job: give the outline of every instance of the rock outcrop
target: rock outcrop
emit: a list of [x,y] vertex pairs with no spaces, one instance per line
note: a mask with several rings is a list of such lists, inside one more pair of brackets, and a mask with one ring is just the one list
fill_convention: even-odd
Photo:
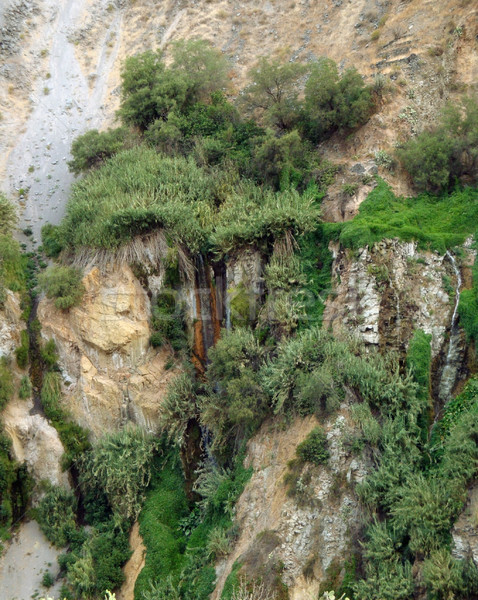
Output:
[[32,414],[33,402],[29,400],[12,399],[3,411],[2,416],[5,430],[12,440],[12,447],[14,458],[21,463],[25,462],[30,473],[36,482],[47,481],[54,485],[70,486],[68,474],[61,469],[61,459],[64,453],[64,449],[57,432],[41,414]]
[[[332,250],[334,254],[333,270],[334,291],[327,303],[324,315],[324,327],[331,327],[336,334],[345,329],[357,335],[368,344],[381,348],[392,348],[404,352],[415,328],[432,335],[432,356],[436,358],[444,344],[454,307],[454,284],[455,274],[448,258],[435,252],[419,251],[415,242],[406,243],[395,240],[384,240],[369,248],[353,251],[334,246]],[[466,269],[473,260],[473,252],[465,248],[463,265]]]
[[104,272],[95,267],[86,274],[83,281],[86,291],[81,305],[66,312],[55,308],[52,301],[45,299],[41,301],[38,312],[44,338],[53,338],[60,354],[60,365],[65,382],[64,393],[65,401],[74,418],[96,436],[116,429],[130,420],[148,430],[155,430],[160,409],[161,399],[169,381],[174,375],[171,363],[171,354],[165,349],[158,351],[149,347],[150,329],[150,300],[129,266],[106,267]]
[[288,463],[295,458],[296,447],[318,424],[316,418],[297,419],[284,431],[269,422],[264,424],[259,432],[249,443],[245,465],[253,467],[253,474],[236,506],[236,521],[240,528],[240,536],[228,558],[217,566],[218,582],[212,600],[219,600],[226,579],[236,561],[246,565],[248,575],[263,575],[265,570],[255,573],[258,568],[280,573],[281,580],[287,585],[291,600],[304,600],[317,596],[320,584],[324,580],[331,565],[350,555],[352,539],[357,530],[361,509],[353,490],[354,484],[360,482],[367,474],[367,459],[352,456],[344,444],[344,433],[354,428],[349,416],[348,406],[345,402],[338,413],[322,424],[326,432],[330,457],[326,466],[306,465],[287,485],[284,479],[289,472]]

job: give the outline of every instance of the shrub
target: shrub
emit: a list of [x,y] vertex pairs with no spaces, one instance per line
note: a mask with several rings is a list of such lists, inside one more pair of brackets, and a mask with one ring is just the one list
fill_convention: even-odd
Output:
[[109,129],[104,132],[98,132],[96,129],[90,130],[75,139],[72,144],[71,151],[73,158],[68,164],[70,171],[77,175],[95,167],[99,167],[104,161],[112,156],[125,147],[126,141],[127,130],[123,128]]
[[466,177],[467,181],[477,182],[476,162],[477,158],[478,130],[477,122],[478,112],[478,101],[475,97],[463,98],[462,106],[449,104],[445,107],[438,125],[423,132],[415,138],[412,138],[397,150],[397,156],[412,178],[413,182],[417,189],[435,192],[447,189],[453,184],[455,178]]
[[9,369],[8,360],[4,357],[0,357],[0,410],[4,408],[7,403],[11,398],[13,396],[14,390],[13,380],[10,368]]
[[218,448],[233,437],[240,440],[246,432],[255,429],[261,422],[266,413],[267,400],[262,388],[259,376],[259,369],[265,353],[250,330],[237,329],[232,332],[225,332],[214,347],[209,350],[210,363],[207,372],[209,393],[204,399],[201,406],[201,420],[215,435],[214,445]]
[[143,503],[145,490],[150,480],[151,472],[151,463],[155,446],[154,440],[139,429],[128,428],[112,434],[107,435],[99,441],[92,451],[83,457],[81,482],[86,491],[97,486],[103,487],[116,521],[136,519]]
[[162,408],[160,418],[161,427],[164,428],[169,439],[173,440],[176,444],[181,445],[184,443],[184,434],[189,421],[194,418],[199,418],[197,403],[197,386],[193,374],[189,372],[184,372],[176,376],[171,382],[168,387],[166,396],[162,404]]
[[431,554],[430,558],[425,561],[423,567],[423,578],[428,589],[431,593],[433,598],[437,600],[450,600],[454,598],[470,598],[477,594],[478,588],[478,570],[472,561],[458,560],[452,557],[448,549],[443,548]]
[[46,294],[48,298],[55,298],[55,307],[59,309],[66,310],[78,304],[82,299],[84,292],[84,287],[82,283],[82,272],[77,268],[66,266],[50,266],[46,271],[39,276],[39,285]]
[[37,519],[41,529],[47,538],[57,547],[64,547],[68,542],[76,527],[75,519],[76,499],[72,493],[59,486],[50,486],[38,505],[37,514]]
[[40,351],[40,355],[47,369],[51,370],[55,368],[59,359],[59,356],[57,350],[56,345],[53,339],[49,339],[41,348]]
[[10,234],[12,230],[15,226],[17,222],[17,217],[15,209],[13,204],[0,192],[0,235]]
[[31,397],[32,393],[32,387],[30,379],[26,374],[25,376],[23,376],[20,383],[19,394],[20,399],[26,399]]
[[53,258],[57,258],[63,248],[63,244],[60,238],[60,231],[59,227],[48,223],[42,227],[41,232],[43,250],[47,257]]
[[159,347],[169,342],[172,348],[177,351],[185,348],[187,340],[186,335],[186,331],[185,312],[183,304],[179,301],[177,294],[170,292],[163,292],[158,295],[155,305],[152,309],[152,315],[151,326],[154,331],[149,341],[153,347]]
[[118,113],[124,123],[137,126],[144,131],[158,119],[166,120],[169,113],[176,109],[181,111],[198,101],[208,99],[213,92],[223,89],[227,82],[227,62],[220,52],[210,46],[205,40],[181,40],[172,45],[173,62],[170,68],[166,68],[160,51],[154,52],[150,51],[126,59],[122,73],[122,90],[121,105]]
[[53,576],[49,571],[45,572],[42,578],[42,585],[47,588],[49,588],[53,585],[55,580]]
[[18,365],[21,369],[25,369],[28,363],[29,353],[29,339],[27,330],[22,330],[20,335],[21,339],[21,345],[15,350],[16,360]]
[[314,142],[320,141],[338,129],[352,129],[366,122],[370,117],[373,106],[371,87],[365,85],[362,78],[355,68],[348,68],[341,77],[335,62],[331,59],[322,58],[312,66],[311,73],[305,87],[305,135]]
[[327,449],[327,441],[325,433],[321,427],[315,427],[309,434],[306,439],[297,446],[296,453],[301,460],[317,465],[326,463],[330,455]]
[[242,91],[240,101],[246,110],[253,111],[258,109],[263,112],[265,121],[276,126],[280,129],[289,129],[297,118],[298,112],[298,104],[299,82],[306,71],[306,67],[297,63],[282,63],[278,60],[272,60],[262,57],[258,62],[257,66],[249,70],[248,75],[251,83]]

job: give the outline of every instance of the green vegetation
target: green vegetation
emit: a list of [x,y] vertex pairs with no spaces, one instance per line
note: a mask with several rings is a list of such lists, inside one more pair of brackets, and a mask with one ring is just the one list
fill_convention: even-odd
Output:
[[71,538],[76,527],[75,517],[76,505],[76,499],[72,493],[59,486],[50,486],[47,490],[40,503],[37,510],[36,515],[37,520],[43,532],[48,539],[59,548],[64,547]]
[[[332,261],[328,241],[339,240],[343,247],[357,249],[389,237],[417,241],[420,247],[443,252],[460,244],[477,229],[478,206],[476,189],[458,187],[437,197],[425,193],[415,198],[397,198],[381,179],[352,222],[320,224],[320,201],[337,168],[320,159],[315,146],[334,133],[345,134],[368,121],[383,85],[368,86],[353,68],[340,73],[336,63],[324,58],[307,67],[263,58],[252,71],[236,107],[225,98],[228,62],[204,41],[175,43],[168,67],[159,51],[127,58],[123,71],[119,129],[84,134],[74,143],[71,170],[86,175],[75,184],[62,225],[43,228],[44,252],[67,258],[86,249],[101,256],[126,248],[133,257],[140,241],[155,240],[165,273],[165,290],[153,300],[151,346],[171,345],[178,365],[188,349],[185,312],[175,294],[188,271],[202,259],[214,273],[243,248],[261,252],[264,288],[249,297],[245,282],[234,286],[235,294],[230,300],[232,330],[223,333],[208,355],[205,372],[197,373],[185,363],[163,399],[160,440],[128,427],[89,446],[85,432],[73,425],[61,402],[61,379],[56,366],[57,353],[52,340],[41,347],[40,360],[46,371],[40,395],[44,410],[59,432],[80,491],[80,513],[89,530],[76,521],[74,499],[53,488],[46,492],[38,516],[51,538],[70,547],[60,560],[73,598],[96,598],[122,583],[121,567],[129,555],[126,532],[137,517],[147,550],[145,566],[136,580],[135,599],[206,600],[215,587],[214,561],[227,555],[238,534],[233,508],[251,472],[244,468],[241,448],[269,416],[285,426],[296,416],[315,415],[323,421],[348,404],[354,427],[344,424],[344,447],[357,454],[364,452],[371,465],[368,476],[355,488],[365,510],[363,546],[340,571],[334,565],[329,574],[333,586],[358,600],[403,600],[427,592],[431,600],[465,599],[478,594],[478,572],[472,563],[452,558],[450,531],[466,500],[468,487],[477,474],[478,401],[475,381],[445,408],[443,420],[430,433],[431,357],[430,336],[414,331],[406,357],[374,352],[353,339],[339,341],[320,328],[325,297],[329,292]],[[397,153],[420,189],[449,191],[454,177],[471,176],[464,166],[476,161],[476,106],[469,100],[464,111],[448,108],[438,131],[420,135]],[[325,426],[315,428],[299,446],[286,482],[297,503],[317,503],[306,489],[315,468],[330,459]],[[40,276],[40,284],[59,308],[67,309],[82,299],[81,274],[71,267],[55,266]],[[267,582],[249,579],[247,562],[236,564],[225,588],[224,599],[244,597]],[[478,339],[476,287],[461,294],[460,316],[470,338]],[[0,389],[7,400],[13,391],[10,372],[2,362]],[[286,599],[279,565],[273,566],[273,589]],[[27,366],[28,345],[23,343],[17,354],[18,365]],[[379,282],[390,277],[386,269],[370,267]],[[380,154],[382,167],[393,168],[392,156]],[[355,193],[356,184],[345,184],[343,194]],[[4,260],[1,273],[16,273]],[[7,206],[5,220],[8,231],[13,227]],[[142,281],[147,269],[134,265]],[[305,82],[304,99],[299,96],[300,83]]]
[[326,224],[325,228],[329,235],[339,240],[343,246],[357,249],[372,244],[385,238],[391,239],[396,237],[407,241],[416,240],[422,248],[429,248],[444,253],[446,249],[462,244],[468,236],[475,233],[478,216],[478,191],[472,188],[457,189],[450,194],[445,194],[438,197],[427,194],[423,194],[415,198],[399,198],[394,195],[391,189],[383,180],[379,180],[378,185],[361,205],[358,214],[353,220],[343,224]]
[[27,375],[26,375],[22,377],[20,384],[19,392],[18,392],[20,399],[26,399],[31,397],[32,393],[32,387],[30,379]]
[[13,204],[7,200],[7,198],[0,192],[0,235],[6,235],[11,233],[17,222],[17,218],[15,210]]
[[[231,471],[226,471],[205,467],[200,473],[195,489],[202,499],[191,511],[184,492],[183,477],[177,452],[170,449],[163,456],[156,459],[155,474],[140,519],[140,532],[147,548],[146,563],[138,578],[135,588],[135,599],[171,597],[181,600],[207,600],[214,587],[215,578],[214,559],[211,549],[219,536],[231,540],[233,535],[232,508],[252,472],[242,467],[243,455],[238,453]],[[153,589],[156,595],[149,595]],[[175,595],[168,595],[174,589]]]
[[46,271],[39,276],[39,284],[41,288],[46,294],[48,298],[56,298],[54,303],[57,309],[67,310],[80,302],[84,293],[84,287],[82,283],[82,272],[78,269],[72,267],[55,265],[49,267]]
[[95,445],[93,451],[83,456],[81,468],[85,475],[81,480],[83,486],[86,491],[91,491],[98,487],[102,487],[115,518],[120,523],[124,521],[134,521],[139,514],[144,498],[144,492],[149,483],[151,472],[151,462],[155,448],[155,444],[152,438],[139,429],[124,429],[118,432],[108,435]]
[[296,453],[297,455],[302,461],[309,462],[315,465],[326,463],[329,457],[329,453],[327,449],[326,435],[322,428],[316,427],[311,432],[304,441],[297,446]]
[[468,341],[474,340],[475,348],[478,344],[478,264],[475,260],[472,270],[472,288],[461,290],[458,310],[460,318],[460,323],[466,333]]
[[66,468],[70,466],[72,462],[83,454],[90,446],[87,431],[72,421],[71,417],[61,403],[61,376],[56,372],[47,372],[44,377],[41,393],[41,403],[46,416],[57,430],[65,450],[65,454],[63,457],[63,466]]
[[96,130],[91,130],[75,139],[72,145],[71,152],[73,160],[68,162],[68,166],[73,173],[77,175],[86,172],[90,169],[99,167],[109,158],[124,148],[127,143],[126,136],[128,131],[122,128],[112,130],[110,129],[101,133]]
[[306,121],[305,128],[308,138],[315,142],[319,142],[338,129],[353,129],[365,123],[370,118],[374,105],[372,92],[373,88],[365,85],[361,76],[354,68],[349,68],[340,77],[337,65],[330,58],[322,58],[312,66],[310,75],[305,88],[305,99]]
[[18,366],[22,369],[25,369],[28,363],[29,353],[29,339],[27,330],[22,330],[20,334],[21,344],[15,351],[15,354]]
[[153,331],[150,340],[152,347],[158,347],[163,346],[166,342],[170,344],[173,350],[178,351],[185,349],[187,343],[185,313],[185,310],[177,294],[172,290],[158,294],[155,305],[152,309],[152,318],[151,327]]
[[418,190],[428,190],[434,192],[445,190],[454,185],[456,178],[466,177],[468,182],[477,183],[476,163],[478,142],[478,100],[474,97],[470,97],[463,100],[463,106],[449,103],[444,110],[438,125],[409,140],[397,152],[398,157],[412,178],[414,184]]

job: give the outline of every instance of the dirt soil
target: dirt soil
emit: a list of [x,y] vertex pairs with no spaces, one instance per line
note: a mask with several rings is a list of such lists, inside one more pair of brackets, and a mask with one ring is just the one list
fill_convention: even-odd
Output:
[[55,548],[50,544],[41,531],[36,521],[23,522],[13,537],[0,561],[0,600],[30,600],[36,592],[40,597],[46,595],[57,598],[63,581],[58,579],[53,586],[47,590],[41,583],[44,573],[49,572],[53,577],[57,577],[59,570],[57,558],[61,551]]

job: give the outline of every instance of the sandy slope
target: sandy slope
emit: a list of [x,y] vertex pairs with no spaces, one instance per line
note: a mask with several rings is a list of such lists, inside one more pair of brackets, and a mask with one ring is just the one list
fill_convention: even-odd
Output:
[[[39,592],[40,597],[46,594],[47,590],[40,584],[44,573],[49,571],[55,578],[59,570],[57,559],[59,551],[52,547],[40,530],[38,524],[34,521],[29,521],[21,525],[0,561],[0,600],[30,600],[35,592]],[[48,595],[57,598],[62,582],[58,582],[48,590]]]

